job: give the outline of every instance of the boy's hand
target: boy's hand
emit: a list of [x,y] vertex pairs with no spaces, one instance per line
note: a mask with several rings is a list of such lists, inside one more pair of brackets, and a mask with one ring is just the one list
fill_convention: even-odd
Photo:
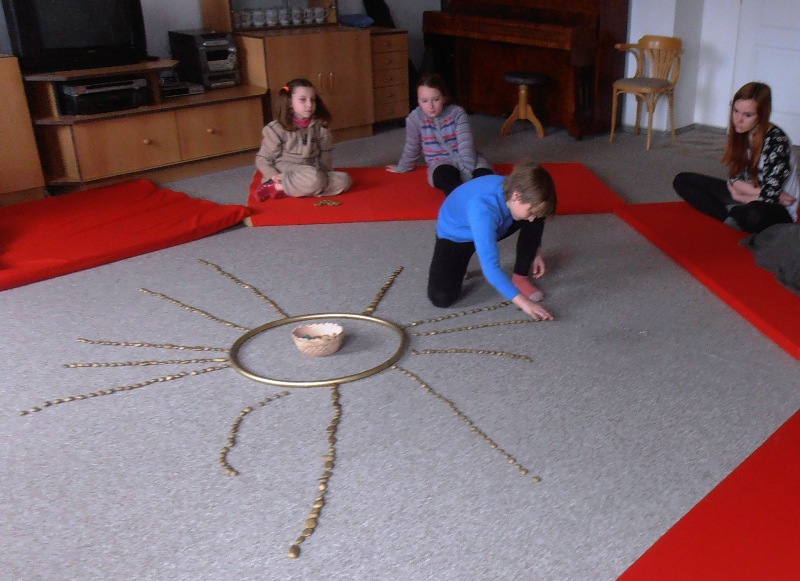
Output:
[[532,301],[523,295],[518,293],[512,300],[515,305],[535,320],[553,320],[554,318],[547,310],[538,303]]
[[387,165],[385,169],[389,172],[394,173],[398,173],[397,170],[397,166],[393,165]]
[[532,277],[537,279],[544,275],[546,270],[545,264],[544,260],[538,251],[532,263],[531,273]]

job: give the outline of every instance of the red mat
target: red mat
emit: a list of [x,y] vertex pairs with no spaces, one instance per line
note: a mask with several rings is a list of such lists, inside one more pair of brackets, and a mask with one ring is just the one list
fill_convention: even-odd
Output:
[[684,202],[665,203],[627,205],[618,207],[615,212],[688,271],[696,278],[762,332],[794,357],[800,359],[800,297],[776,281],[773,273],[756,265],[751,251],[738,245],[746,235],[696,211]]
[[[444,195],[427,184],[426,168],[420,167],[411,172],[400,174],[391,173],[380,167],[361,168],[341,168],[353,177],[353,187],[342,195],[328,198],[287,198],[272,200],[251,209],[253,226],[299,225],[306,224],[412,220],[436,220]],[[552,174],[558,189],[558,214],[607,213],[625,202],[587,168],[580,163],[542,163]],[[496,172],[506,175],[513,166],[506,164],[496,166]],[[261,174],[256,173],[250,187],[250,193],[260,184]],[[327,201],[339,201],[339,205],[316,205]]]
[[785,424],[680,520],[620,577],[618,581],[667,581],[684,580],[725,581],[736,579],[777,581],[800,579],[800,412],[796,412]]
[[192,198],[182,193],[160,188],[148,180],[137,180],[114,186],[66,194],[41,200],[0,208],[0,291],[74,272],[201,238],[236,224],[247,215],[247,208],[239,205],[220,205],[209,201]]

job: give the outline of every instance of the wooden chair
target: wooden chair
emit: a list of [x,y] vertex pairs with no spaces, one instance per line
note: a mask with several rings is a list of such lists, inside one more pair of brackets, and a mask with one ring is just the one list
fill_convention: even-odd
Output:
[[620,43],[615,45],[616,49],[633,53],[636,58],[636,71],[633,77],[619,79],[613,83],[613,96],[611,130],[609,143],[613,143],[616,127],[618,95],[622,93],[631,94],[636,97],[637,103],[635,134],[639,135],[641,105],[645,103],[648,113],[647,150],[651,149],[653,115],[658,100],[663,96],[668,96],[672,140],[675,140],[674,106],[674,89],[680,76],[680,56],[683,52],[681,38],[645,35],[636,44]]

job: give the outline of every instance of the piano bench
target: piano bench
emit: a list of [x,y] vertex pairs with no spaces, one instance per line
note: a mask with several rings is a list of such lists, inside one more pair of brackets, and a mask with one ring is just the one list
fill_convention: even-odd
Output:
[[501,131],[501,135],[508,135],[511,127],[516,120],[529,121],[535,126],[537,134],[540,138],[544,137],[544,130],[540,121],[534,113],[529,103],[528,96],[528,87],[535,86],[542,86],[548,83],[548,77],[544,75],[536,73],[523,71],[510,71],[503,74],[503,79],[507,82],[518,85],[518,103],[503,125]]

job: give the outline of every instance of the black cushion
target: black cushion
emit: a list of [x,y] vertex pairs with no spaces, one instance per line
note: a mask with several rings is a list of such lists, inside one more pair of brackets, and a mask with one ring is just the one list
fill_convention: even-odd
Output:
[[537,85],[544,85],[547,81],[547,77],[541,74],[525,71],[510,71],[503,74],[503,79],[508,82],[513,84],[530,86]]

